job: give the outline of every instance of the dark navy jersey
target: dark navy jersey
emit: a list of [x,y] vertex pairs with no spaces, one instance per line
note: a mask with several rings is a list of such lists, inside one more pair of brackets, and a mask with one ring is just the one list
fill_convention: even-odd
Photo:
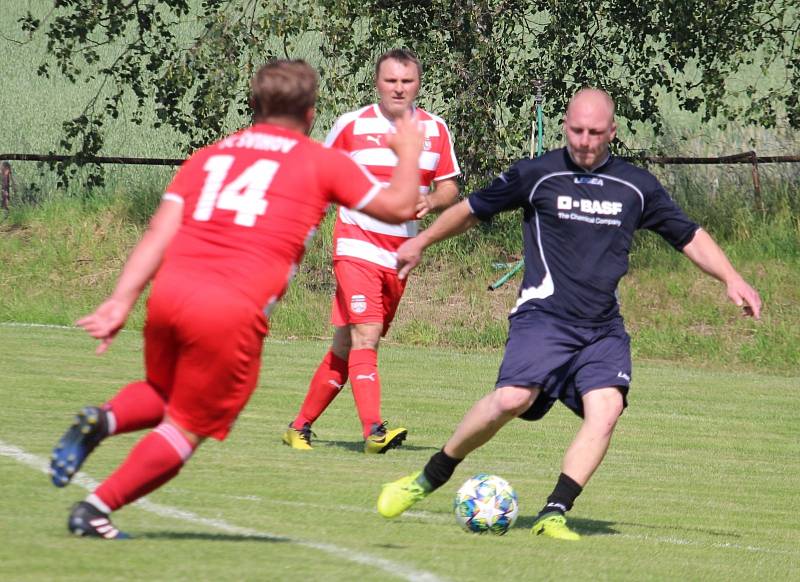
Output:
[[553,314],[577,325],[592,326],[604,324],[620,315],[616,292],[619,281],[628,269],[628,258],[635,229],[643,228],[655,231],[679,251],[690,242],[699,227],[686,216],[651,173],[613,156],[590,173],[574,164],[565,147],[538,158],[521,160],[493,181],[489,186],[470,195],[468,201],[474,215],[485,222],[501,211],[523,209],[523,230],[525,271],[516,306],[512,313],[536,309]]

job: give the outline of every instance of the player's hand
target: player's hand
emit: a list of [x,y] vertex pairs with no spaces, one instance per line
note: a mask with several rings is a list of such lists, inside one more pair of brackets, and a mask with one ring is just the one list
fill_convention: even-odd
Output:
[[403,115],[395,119],[395,133],[391,133],[387,134],[387,143],[398,157],[407,156],[414,157],[418,157],[422,150],[425,135],[424,126],[416,121],[410,111],[406,111]]
[[415,218],[420,219],[426,215],[434,210],[431,204],[430,196],[421,194],[418,200],[416,207],[416,211]]
[[83,328],[91,337],[102,340],[96,350],[96,354],[102,354],[107,350],[125,323],[130,310],[130,306],[116,299],[110,298],[105,301],[92,313],[78,320],[75,325]]
[[741,278],[738,278],[727,285],[727,293],[732,302],[743,309],[744,315],[753,317],[758,320],[760,317],[762,303],[758,292],[754,289]]
[[412,269],[413,269],[419,264],[424,248],[418,238],[411,238],[404,242],[397,250],[397,260],[398,278],[402,280],[406,278]]

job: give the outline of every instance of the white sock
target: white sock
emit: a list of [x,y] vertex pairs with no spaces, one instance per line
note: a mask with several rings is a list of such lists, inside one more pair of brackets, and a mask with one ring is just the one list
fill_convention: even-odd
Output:
[[107,427],[108,435],[114,435],[116,431],[116,419],[114,414],[112,410],[106,410],[105,413],[106,413]]

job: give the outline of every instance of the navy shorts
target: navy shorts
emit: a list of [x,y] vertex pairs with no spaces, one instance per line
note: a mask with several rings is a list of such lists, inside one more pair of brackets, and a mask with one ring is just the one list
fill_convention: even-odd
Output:
[[541,392],[528,410],[519,416],[526,420],[540,420],[558,400],[583,419],[582,396],[595,388],[618,387],[622,394],[625,407],[632,372],[630,340],[621,318],[599,327],[579,327],[540,311],[527,311],[511,315],[508,337],[495,388],[510,386],[541,388]]

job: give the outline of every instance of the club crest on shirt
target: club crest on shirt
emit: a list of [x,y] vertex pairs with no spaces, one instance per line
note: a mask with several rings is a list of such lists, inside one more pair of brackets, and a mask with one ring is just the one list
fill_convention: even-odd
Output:
[[351,300],[350,307],[353,312],[358,314],[362,313],[366,310],[367,306],[366,296],[360,294],[356,294],[351,296]]
[[432,145],[431,139],[429,137],[425,137],[424,139],[423,146],[423,150],[427,151],[431,149]]

